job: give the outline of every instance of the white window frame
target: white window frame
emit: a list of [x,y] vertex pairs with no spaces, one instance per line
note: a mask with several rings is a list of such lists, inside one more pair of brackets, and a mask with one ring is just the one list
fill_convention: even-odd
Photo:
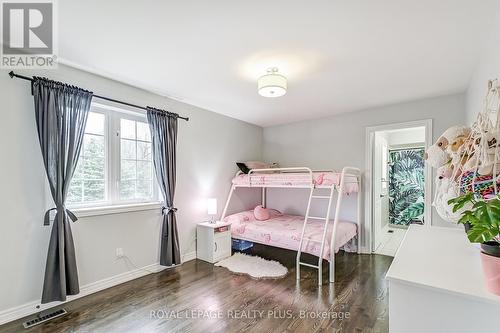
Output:
[[[111,195],[111,201],[120,205],[143,203],[148,203],[154,201],[158,202],[159,196],[159,190],[157,185],[154,169],[152,172],[152,178],[153,184],[152,188],[153,192],[153,200],[138,200],[134,199],[130,200],[120,200],[119,195],[119,182],[121,178],[121,148],[120,120],[125,119],[134,121],[147,122],[145,115],[125,113],[111,112],[110,116],[112,120],[110,123],[111,128],[109,133],[114,135],[116,142],[113,143],[114,140],[109,140],[112,141],[110,148],[111,163],[110,181],[116,186],[112,187],[115,191],[110,191]],[[142,141],[138,140],[135,141]]]
[[[100,113],[105,115],[105,138],[106,152],[105,175],[106,179],[105,188],[105,192],[106,200],[93,203],[67,203],[67,208],[74,212],[77,217],[84,217],[98,215],[114,214],[135,211],[159,209],[162,205],[162,201],[154,170],[152,174],[153,180],[153,196],[151,200],[120,200],[119,195],[119,184],[121,168],[121,152],[120,119],[147,122],[146,116],[145,112],[119,107],[99,101],[100,102],[92,102],[90,112]],[[52,202],[50,188],[47,188],[48,199]]]
[[[106,206],[111,205],[110,199],[108,195],[110,191],[109,181],[105,181],[105,201],[100,201],[84,203],[67,203],[67,208],[76,208],[74,209],[88,207]],[[105,119],[104,136],[104,142],[106,149],[106,154],[110,145],[109,141],[109,133],[107,128],[109,124],[108,114],[104,110],[91,108],[90,112],[97,113],[104,115]],[[109,168],[109,156],[107,153],[105,157],[105,175],[104,173],[105,180],[108,180],[110,175]]]

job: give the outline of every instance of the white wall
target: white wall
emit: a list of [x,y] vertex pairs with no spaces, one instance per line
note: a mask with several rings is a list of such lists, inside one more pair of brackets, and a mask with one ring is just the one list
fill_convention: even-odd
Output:
[[482,102],[487,90],[487,84],[488,80],[496,79],[500,79],[500,1],[497,1],[496,8],[491,9],[498,14],[494,22],[494,26],[491,27],[489,31],[484,31],[485,34],[489,34],[489,38],[484,49],[483,48],[482,56],[472,77],[466,95],[466,102],[467,106],[466,110],[467,116],[467,124],[471,124],[475,119],[475,117],[482,107]]
[[415,128],[410,128],[399,130],[387,131],[387,138],[389,146],[408,145],[408,144],[425,143],[425,127],[417,127]]
[[[264,130],[263,155],[265,160],[279,163],[285,166],[308,166],[314,169],[339,169],[347,165],[365,169],[365,127],[372,126],[426,119],[433,119],[433,138],[435,139],[450,126],[465,122],[465,113],[464,96],[460,94],[415,101],[333,116],[325,118],[266,128]],[[269,195],[267,206],[287,211],[303,213],[303,208],[306,204],[305,193],[301,196],[304,201],[297,204],[290,201],[287,193],[283,192],[274,197]],[[443,221],[433,211],[433,220],[435,225],[448,224]],[[347,208],[353,205],[355,197],[351,197],[346,203]],[[346,211],[344,218],[353,219]],[[294,194],[299,198],[299,194]]]
[[[36,132],[33,105],[29,82],[9,78],[6,71],[0,71],[0,109],[2,113],[0,124],[0,154],[1,158],[0,189],[1,228],[0,235],[1,270],[0,279],[0,314],[5,310],[40,299],[50,228],[42,225],[46,205],[45,176]],[[206,219],[205,197],[218,197],[220,212],[230,187],[230,181],[237,169],[235,165],[236,160],[261,160],[262,128],[140,90],[120,83],[67,67],[61,66],[57,69],[36,74],[75,84],[99,94],[124,100],[137,104],[161,107],[191,118],[189,122],[179,121],[176,205],[179,209],[178,217],[181,251],[184,256],[195,251],[195,224]],[[85,285],[135,269],[130,265],[115,260],[115,249],[120,246],[138,268],[157,263],[161,215],[158,210],[83,218],[72,224],[81,286]],[[237,197],[234,201],[234,209],[240,209],[244,201],[252,207],[259,197],[257,190],[249,195]],[[20,72],[32,76],[34,72]]]

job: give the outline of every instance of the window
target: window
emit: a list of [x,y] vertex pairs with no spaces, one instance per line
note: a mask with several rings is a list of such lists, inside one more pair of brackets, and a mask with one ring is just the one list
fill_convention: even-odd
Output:
[[151,198],[153,194],[153,171],[151,147],[151,140],[148,123],[126,119],[121,119],[120,124],[120,131],[121,135],[120,144],[121,157],[120,162],[120,170],[119,193],[120,200],[146,200]]
[[67,201],[71,204],[81,204],[106,201],[106,166],[107,162],[106,135],[106,123],[105,115],[100,113],[90,112],[88,118],[78,164],[70,186]]
[[77,167],[70,186],[67,201],[69,207],[94,207],[153,202],[159,202],[159,192],[155,182],[153,169],[151,136],[145,115],[140,114],[114,108],[110,110],[99,104],[93,104],[88,118],[82,147]]

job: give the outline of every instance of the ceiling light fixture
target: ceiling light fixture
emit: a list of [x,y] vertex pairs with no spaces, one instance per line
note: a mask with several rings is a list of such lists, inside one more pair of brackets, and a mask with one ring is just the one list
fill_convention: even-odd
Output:
[[268,69],[266,75],[261,76],[258,80],[258,92],[261,96],[268,97],[279,97],[285,95],[287,91],[287,79],[282,75],[278,73],[278,68],[274,67]]

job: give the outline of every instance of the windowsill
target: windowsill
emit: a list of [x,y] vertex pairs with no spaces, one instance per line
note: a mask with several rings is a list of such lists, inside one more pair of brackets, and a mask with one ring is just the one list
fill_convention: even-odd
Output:
[[150,202],[146,203],[138,203],[119,205],[103,206],[91,207],[69,208],[77,217],[77,218],[81,218],[95,216],[115,214],[120,214],[124,213],[133,212],[153,210],[159,210],[162,206],[162,202]]

